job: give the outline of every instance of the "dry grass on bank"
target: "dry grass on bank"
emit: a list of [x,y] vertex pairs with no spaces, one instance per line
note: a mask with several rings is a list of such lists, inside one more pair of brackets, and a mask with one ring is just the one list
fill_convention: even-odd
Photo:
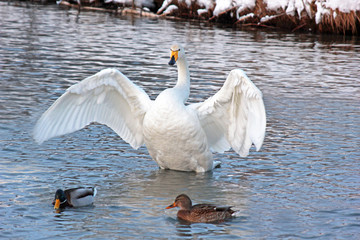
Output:
[[[324,16],[321,23],[319,24],[318,29],[319,27],[319,32],[327,32],[343,34],[348,34],[359,35],[360,27],[359,28],[360,18],[360,14],[353,11],[349,13],[344,13],[337,10],[331,10],[331,14],[327,15]],[[334,11],[336,16],[335,18],[334,16]]]

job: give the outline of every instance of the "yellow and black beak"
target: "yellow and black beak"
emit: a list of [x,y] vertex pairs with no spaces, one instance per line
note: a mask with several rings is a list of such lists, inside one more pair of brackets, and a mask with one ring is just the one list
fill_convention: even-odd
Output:
[[59,199],[56,199],[55,202],[54,209],[57,209],[55,210],[59,209],[61,203]]
[[170,65],[174,65],[176,62],[178,58],[178,53],[180,50],[181,49],[176,50],[172,50],[171,48],[171,53],[170,60],[168,64]]

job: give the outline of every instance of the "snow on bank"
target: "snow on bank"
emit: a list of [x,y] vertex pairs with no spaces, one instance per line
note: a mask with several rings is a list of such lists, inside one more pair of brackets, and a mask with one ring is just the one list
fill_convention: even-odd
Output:
[[[200,6],[204,6],[207,10],[215,6],[214,15],[216,15],[222,12],[230,9],[234,7],[242,9],[246,9],[247,8],[252,9],[256,4],[256,0],[195,0]],[[297,11],[298,15],[305,9],[309,7],[313,0],[264,0],[268,10],[273,10],[275,11],[281,8],[291,12]],[[333,10],[338,9],[339,11],[347,13],[351,11],[360,11],[360,0],[315,0],[315,3],[320,5],[324,8],[333,9]],[[187,0],[178,0],[180,2]]]
[[[360,0],[133,0],[67,0],[73,2],[81,1],[81,9],[85,8],[86,2],[92,7],[100,6],[104,8],[108,11],[117,11],[125,6],[133,6],[133,3],[141,9],[139,15],[147,14],[153,17],[166,16],[201,19],[211,21],[216,21],[220,23],[248,25],[254,26],[286,28],[295,31],[302,29],[309,31],[349,34],[360,34]],[[136,14],[137,10],[131,9],[131,14]],[[152,10],[151,12],[141,11],[147,8]],[[121,11],[122,14],[126,14],[126,9]],[[110,2],[112,6],[107,6]]]
[[[193,17],[197,17],[205,19],[212,20],[222,17],[229,19],[235,19],[235,21],[229,20],[229,22],[242,23],[257,24],[263,26],[263,23],[275,26],[283,26],[288,24],[288,28],[296,30],[306,26],[309,29],[315,28],[321,32],[332,32],[343,33],[350,32],[354,34],[360,31],[360,0],[163,0],[163,4],[158,13],[166,12],[168,15],[171,11],[176,17],[176,11],[186,11],[194,13],[194,5],[196,9],[197,16],[191,15]],[[174,4],[178,5],[178,9],[174,8]],[[170,12],[166,9],[171,7]],[[162,0],[153,0],[157,2]],[[187,9],[183,8],[187,5]]]
[[343,12],[348,13],[351,11],[360,11],[360,1],[358,0],[328,0],[326,1],[320,1],[324,6],[325,8],[334,9],[339,9],[339,11]]
[[[270,11],[277,11],[281,9],[285,10],[287,14],[293,16],[296,14],[300,19],[304,10],[311,19],[315,17],[317,25],[320,22],[323,15],[330,14],[331,10],[338,10],[344,13],[348,13],[352,11],[360,11],[360,0],[291,0],[263,0],[263,3],[266,4],[266,9]],[[180,3],[186,3],[189,7],[193,3],[198,4],[201,8],[197,10],[199,15],[208,11],[211,10],[214,16],[218,16],[223,13],[232,9],[236,9],[237,20],[245,17],[239,14],[246,9],[253,9],[256,5],[256,0],[186,0],[176,0]],[[161,12],[165,10],[169,5],[175,1],[172,0],[164,0],[162,7]],[[316,16],[312,16],[312,4],[315,4],[317,8]]]

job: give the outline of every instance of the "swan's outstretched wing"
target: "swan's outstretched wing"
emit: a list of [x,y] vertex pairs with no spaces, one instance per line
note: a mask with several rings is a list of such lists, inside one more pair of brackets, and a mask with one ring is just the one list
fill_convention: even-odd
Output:
[[34,139],[39,143],[53,137],[73,132],[80,129],[93,122],[97,122],[108,126],[114,130],[117,134],[134,148],[138,148],[144,143],[142,130],[143,118],[148,108],[150,107],[151,101],[147,94],[139,87],[132,83],[129,79],[116,69],[106,69],[95,74],[72,86],[59,98],[54,103],[41,117],[36,124],[34,131]]
[[212,97],[203,102],[189,105],[192,108],[196,110],[203,128],[206,133],[210,147],[215,151],[222,152],[232,147],[236,152],[242,156],[247,156],[253,142],[258,151],[261,147],[265,136],[266,120],[266,114],[261,92],[250,80],[241,69],[236,69],[231,71],[222,88]]

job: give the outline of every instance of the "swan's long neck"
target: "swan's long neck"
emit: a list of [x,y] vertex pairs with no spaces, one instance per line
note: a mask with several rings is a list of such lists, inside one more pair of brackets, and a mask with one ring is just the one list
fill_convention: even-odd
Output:
[[188,98],[190,93],[190,74],[188,64],[185,56],[177,61],[178,77],[177,83],[174,89],[179,89],[182,94],[184,99],[184,103]]

